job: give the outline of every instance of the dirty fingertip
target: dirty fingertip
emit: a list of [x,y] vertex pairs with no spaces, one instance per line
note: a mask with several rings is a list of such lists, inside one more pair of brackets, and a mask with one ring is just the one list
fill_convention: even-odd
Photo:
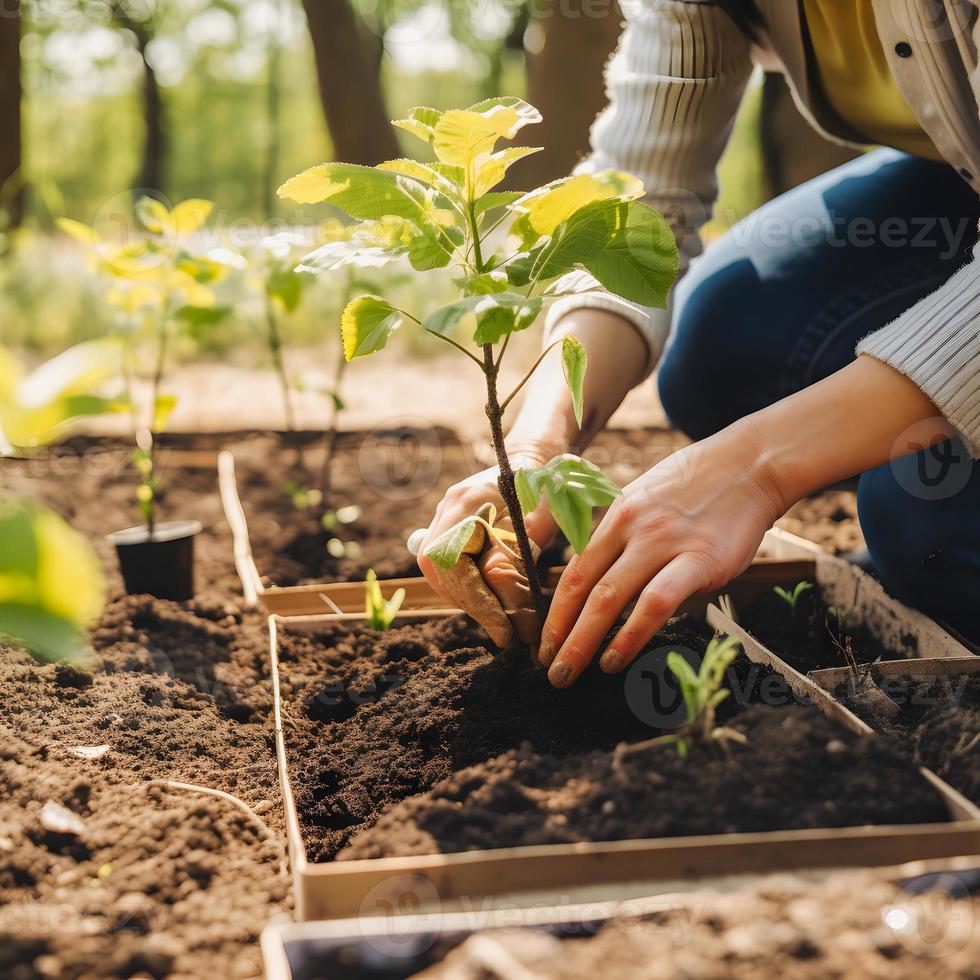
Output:
[[563,662],[553,663],[548,672],[548,678],[553,687],[561,689],[569,686],[573,681],[571,664]]
[[603,654],[599,662],[600,669],[607,674],[613,674],[619,672],[625,665],[625,657],[617,651],[612,649],[607,649]]

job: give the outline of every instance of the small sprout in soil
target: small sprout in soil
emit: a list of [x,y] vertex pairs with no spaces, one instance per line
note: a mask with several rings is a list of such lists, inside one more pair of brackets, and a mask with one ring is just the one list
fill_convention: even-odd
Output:
[[[301,261],[302,271],[334,270],[346,266],[378,267],[405,258],[417,272],[454,267],[458,299],[418,317],[378,295],[362,295],[349,302],[341,318],[343,347],[347,361],[382,350],[395,330],[408,321],[457,350],[477,367],[486,390],[486,414],[499,468],[498,484],[539,617],[544,620],[545,602],[524,520],[525,510],[542,499],[578,552],[588,543],[594,507],[608,505],[620,491],[595,466],[572,456],[561,456],[541,468],[514,474],[504,442],[503,413],[552,348],[559,348],[575,418],[582,424],[587,351],[579,340],[568,335],[547,348],[511,393],[503,397],[497,388],[503,359],[512,335],[531,326],[548,303],[579,290],[584,272],[591,290],[608,292],[647,306],[663,307],[679,266],[675,236],[661,215],[638,199],[644,195],[642,183],[630,174],[609,170],[563,178],[528,192],[498,190],[511,164],[541,148],[514,146],[498,149],[498,141],[513,139],[524,126],[542,121],[539,111],[519,98],[504,97],[485,100],[460,111],[417,107],[393,124],[428,143],[436,162],[396,159],[372,167],[327,162],[293,177],[279,188],[279,196],[304,204],[326,203],[347,212],[355,221],[346,237],[323,245]],[[437,561],[457,561],[463,550],[440,546]],[[462,322],[469,320],[474,350],[457,338]],[[464,529],[453,540],[470,540]]]
[[405,588],[398,588],[389,599],[385,600],[374,569],[369,569],[367,573],[365,591],[365,607],[366,621],[371,628],[377,631],[385,631],[390,628],[401,607],[406,595]]
[[800,581],[791,591],[779,586],[775,586],[773,591],[781,598],[785,601],[791,610],[791,614],[795,614],[797,603],[802,594],[813,587],[812,583],[805,581]]
[[739,652],[739,643],[734,637],[714,638],[708,645],[697,673],[682,655],[675,651],[670,651],[667,656],[667,666],[678,680],[688,719],[685,725],[676,731],[656,738],[633,744],[621,743],[616,749],[613,762],[614,768],[620,769],[623,757],[635,752],[658,746],[675,745],[681,757],[685,758],[692,743],[727,742],[731,741],[743,743],[747,740],[743,734],[729,727],[715,725],[716,708],[731,692],[721,686],[727,670]]

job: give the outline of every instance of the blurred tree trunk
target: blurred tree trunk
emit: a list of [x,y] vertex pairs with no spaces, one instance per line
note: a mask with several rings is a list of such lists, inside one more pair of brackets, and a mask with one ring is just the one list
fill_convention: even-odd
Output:
[[23,198],[21,104],[22,96],[20,72],[20,8],[18,0],[8,0],[0,15],[0,207],[7,211],[10,225],[17,226],[23,217]]
[[117,25],[133,34],[143,65],[142,101],[145,132],[141,168],[135,183],[136,189],[162,192],[166,162],[167,144],[162,93],[154,70],[147,58],[147,49],[153,38],[153,30],[149,23],[131,16],[127,3],[113,3],[111,16]]
[[788,86],[783,76],[777,73],[767,73],[764,78],[759,125],[764,177],[770,197],[775,197],[860,155],[860,151],[828,141],[811,126],[797,109]]
[[376,43],[371,45],[348,0],[302,0],[313,44],[321,102],[334,149],[335,158],[344,162],[371,165],[399,156],[398,143],[386,109],[380,80],[381,38],[375,38]]
[[528,141],[546,148],[512,167],[513,186],[532,187],[567,174],[588,151],[590,125],[606,104],[603,71],[621,33],[622,19],[616,0],[600,4],[587,0],[540,0],[534,7],[525,37],[528,57],[528,100],[541,111],[545,122],[528,131]]

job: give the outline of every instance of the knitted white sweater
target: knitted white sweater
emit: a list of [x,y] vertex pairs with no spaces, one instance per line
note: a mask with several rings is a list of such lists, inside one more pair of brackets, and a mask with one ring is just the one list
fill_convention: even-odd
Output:
[[[672,221],[681,251],[681,275],[702,248],[697,229],[708,219],[717,196],[716,170],[754,64],[785,72],[801,110],[819,130],[808,81],[801,14],[797,0],[761,0],[767,36],[755,47],[711,0],[620,0],[627,26],[605,76],[610,104],[597,119],[591,132],[592,152],[579,169],[585,171],[612,168],[631,172],[644,181],[647,201]],[[980,71],[977,59],[980,24],[976,0],[940,5],[931,0],[874,0],[878,29],[894,75],[913,112],[944,158],[974,187],[980,187]],[[856,350],[889,363],[920,387],[961,434],[973,457],[980,457],[980,262],[975,249],[974,259],[941,287],[890,324],[862,339]],[[549,313],[546,332],[549,340],[569,327],[561,318],[575,308],[592,307],[619,312],[642,332],[649,345],[648,372],[655,368],[669,333],[670,311],[640,308],[608,294],[585,293],[558,300]]]

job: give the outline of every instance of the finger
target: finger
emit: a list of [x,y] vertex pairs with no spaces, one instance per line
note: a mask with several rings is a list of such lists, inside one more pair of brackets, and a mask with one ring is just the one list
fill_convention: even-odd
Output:
[[435,564],[422,553],[417,558],[417,563],[427,582],[436,594],[450,602],[454,602],[443,586],[437,573]]
[[616,673],[633,661],[651,639],[667,622],[686,599],[708,588],[711,582],[711,573],[704,559],[691,553],[683,553],[675,558],[660,571],[642,592],[631,614],[600,660],[600,668],[607,673]]
[[509,646],[513,638],[513,629],[509,620],[496,597],[483,579],[476,564],[470,556],[463,554],[452,569],[444,569],[433,563],[433,572],[450,600],[479,623],[486,631],[495,645],[501,648]]
[[550,666],[549,679],[555,687],[566,687],[574,682],[592,659],[627,606],[650,580],[650,554],[641,555],[638,549],[627,548],[623,554],[593,588],[578,619]]
[[[555,592],[547,618],[542,630],[542,637],[539,659],[543,666],[549,667],[579,617],[591,591],[622,553],[623,547],[622,525],[619,518],[611,520],[612,509],[593,536],[583,553],[574,557],[563,572]],[[623,511],[628,518],[629,509]]]
[[[515,561],[520,561],[501,547],[487,549],[477,562],[483,578],[495,595],[512,625],[519,640],[531,646],[538,644],[540,626],[527,578],[522,569]],[[532,550],[537,550],[532,543]]]

